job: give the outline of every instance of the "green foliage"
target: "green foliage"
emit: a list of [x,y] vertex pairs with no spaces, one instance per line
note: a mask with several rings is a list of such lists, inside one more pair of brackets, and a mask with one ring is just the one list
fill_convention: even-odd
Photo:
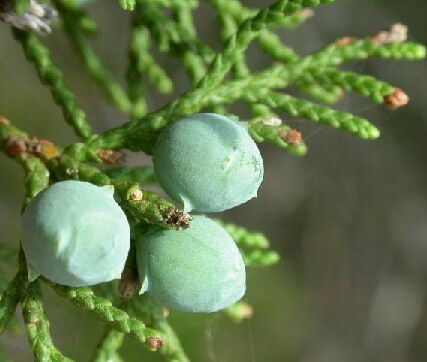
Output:
[[37,362],[42,361],[65,362],[70,362],[71,360],[63,356],[54,345],[49,330],[49,322],[43,310],[42,297],[39,282],[35,281],[28,285],[23,296],[22,302],[22,307],[23,315],[29,341],[32,347],[34,355],[34,360]]
[[90,288],[71,288],[47,282],[51,285],[55,292],[62,297],[69,300],[74,305],[92,314],[97,318],[118,331],[130,335],[138,341],[144,344],[145,348],[152,349],[149,344],[145,343],[151,338],[161,338],[161,334],[157,331],[146,327],[144,323],[137,319],[130,316],[124,310],[114,307],[109,300],[95,295]]
[[154,170],[151,166],[133,167],[125,167],[117,167],[106,170],[106,174],[117,182],[133,183],[137,183],[143,186],[144,185],[157,184],[157,178],[154,172]]
[[[345,92],[354,92],[375,103],[397,108],[406,104],[407,96],[394,86],[370,76],[341,70],[338,66],[351,61],[360,61],[373,57],[394,60],[419,60],[425,57],[425,46],[406,41],[402,25],[364,39],[342,38],[311,54],[300,56],[275,33],[276,29],[295,29],[312,15],[312,8],[334,0],[280,0],[263,9],[250,9],[237,0],[205,0],[221,23],[221,49],[214,49],[201,40],[194,26],[193,15],[200,2],[195,0],[119,0],[118,5],[129,12],[130,22],[128,51],[127,88],[122,87],[91,45],[91,37],[97,36],[97,26],[80,2],[72,0],[52,0],[55,10],[44,4],[43,9],[50,12],[48,18],[33,9],[35,1],[11,0],[0,9],[9,16],[1,18],[25,30],[13,29],[13,35],[21,45],[29,62],[33,64],[42,83],[49,87],[53,99],[61,108],[66,121],[81,139],[78,143],[60,145],[30,136],[14,127],[5,119],[0,117],[0,150],[24,168],[26,189],[24,207],[42,190],[51,183],[67,179],[83,180],[99,185],[114,185],[116,199],[126,213],[136,237],[145,231],[150,223],[166,228],[187,228],[191,218],[170,202],[144,187],[157,182],[151,167],[129,168],[119,164],[122,150],[152,152],[158,136],[167,125],[189,115],[204,111],[213,111],[232,117],[228,107],[238,102],[245,102],[251,115],[247,121],[250,136],[257,142],[267,142],[293,154],[302,156],[308,151],[303,135],[281,119],[281,115],[300,118],[345,131],[362,139],[371,140],[380,136],[379,130],[368,120],[348,113],[335,111],[331,106],[345,96]],[[111,284],[103,288],[103,296],[96,296],[91,289],[63,287],[42,279],[28,284],[25,263],[21,256],[17,274],[4,290],[0,300],[0,332],[4,331],[20,302],[28,335],[36,361],[68,361],[53,344],[49,331],[49,322],[43,310],[40,282],[48,283],[59,294],[79,308],[94,315],[106,324],[106,331],[95,353],[94,361],[120,361],[119,349],[126,334],[131,335],[150,349],[157,350],[169,361],[188,361],[179,339],[168,322],[164,309],[146,297],[134,298],[117,309],[111,301],[121,300]],[[93,134],[86,113],[79,106],[44,43],[35,33],[49,28],[57,11],[60,17],[62,26],[77,54],[108,100],[130,118],[126,123],[100,134]],[[278,254],[270,250],[266,237],[238,226],[221,223],[237,244],[247,266],[267,266],[278,262]],[[159,51],[178,60],[188,76],[191,86],[186,92],[157,110],[150,109],[146,95],[146,82],[150,83],[161,93],[170,94],[175,82],[158,61],[153,51],[154,46]],[[259,72],[253,72],[246,59],[246,49],[253,42],[272,60],[272,65]],[[224,311],[233,320],[239,322],[250,316],[252,308],[242,301]],[[1,245],[0,261],[14,264],[17,260],[17,251]],[[293,87],[322,104],[288,95],[289,87]],[[25,23],[24,15],[29,13],[34,21]]]
[[255,91],[249,92],[242,97],[248,102],[258,103],[262,100],[272,109],[279,110],[293,117],[299,117],[303,118],[349,132],[363,139],[375,139],[379,137],[380,133],[378,129],[365,119],[358,117],[346,112],[339,112],[327,107],[321,106],[302,99],[298,99],[289,95],[270,91],[271,92]]
[[225,314],[233,321],[236,323],[240,323],[247,319],[251,318],[253,311],[251,306],[245,302],[244,301],[240,301],[232,305],[225,310]]
[[13,279],[8,286],[5,292],[2,294],[0,302],[0,332],[3,332],[9,322],[13,316],[15,312],[16,307],[19,301],[21,290],[25,282],[26,277],[25,270],[21,268]]
[[107,329],[100,342],[96,351],[95,358],[94,356],[93,362],[105,362],[112,361],[117,362],[121,361],[121,360],[118,354],[118,350],[121,346],[123,342],[124,338],[124,334],[122,332],[112,329]]
[[189,360],[185,353],[178,337],[167,320],[168,310],[163,308],[146,296],[143,296],[132,300],[130,307],[139,318],[149,321],[149,325],[153,328],[162,332],[168,342],[159,352],[169,361],[173,361],[188,362]]
[[268,266],[276,264],[280,258],[279,253],[269,250],[270,243],[264,235],[258,232],[248,230],[242,227],[222,222],[218,219],[217,221],[231,236],[239,248],[246,266]]
[[50,87],[51,92],[55,102],[61,107],[66,121],[72,126],[77,135],[86,140],[91,134],[91,128],[87,121],[85,112],[78,107],[74,99],[74,95],[64,82],[62,77],[62,73],[51,60],[49,52],[46,46],[34,34],[20,30],[13,29],[13,33],[17,41],[20,42],[25,52],[25,55],[29,61],[33,63],[36,68],[39,77],[42,82]]
[[29,6],[30,0],[14,0],[13,2],[13,6],[15,11],[18,15],[23,15]]
[[17,254],[16,250],[6,245],[1,245],[0,248],[0,260],[8,263],[12,263],[17,261]]
[[219,220],[216,220],[230,235],[238,246],[242,248],[265,249],[269,247],[270,243],[266,237],[266,236],[258,232],[248,230],[242,227],[233,224],[225,223]]
[[[75,25],[81,17],[81,15],[68,12],[66,7],[67,1],[65,0],[54,0],[53,2],[60,13],[64,28],[72,44],[90,73],[107,95],[116,107],[125,112],[129,112],[131,107],[130,101],[124,90],[121,87],[106,68],[103,63],[93,50],[89,42],[86,38],[81,28]],[[129,7],[131,2],[127,1]]]
[[131,11],[134,10],[134,9],[136,5],[136,0],[119,0],[119,3],[121,7],[125,10]]

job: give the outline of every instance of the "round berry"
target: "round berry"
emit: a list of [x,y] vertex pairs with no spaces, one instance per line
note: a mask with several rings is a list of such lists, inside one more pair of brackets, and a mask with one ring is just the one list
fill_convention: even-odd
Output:
[[168,195],[176,201],[183,204],[185,211],[212,212],[223,211],[244,203],[255,196],[263,178],[263,160],[256,145],[248,133],[247,128],[243,123],[236,122],[226,117],[215,114],[196,114],[173,123],[162,132],[154,148],[153,161],[156,174],[160,183]]
[[28,205],[23,216],[22,231],[22,244],[26,258],[31,279],[41,275],[54,282],[64,285],[75,287],[93,285],[119,278],[124,266],[130,246],[130,229],[126,216],[113,197],[114,191],[112,187],[99,187],[89,183],[77,181],[64,181],[53,185],[43,191]]
[[245,292],[245,267],[237,246],[227,232],[215,222],[203,216],[194,216],[190,228],[185,230],[167,230],[153,227],[139,241],[137,245],[137,262],[142,288],[140,293],[146,292],[169,308],[181,311],[194,312],[214,312],[222,309],[241,299]]

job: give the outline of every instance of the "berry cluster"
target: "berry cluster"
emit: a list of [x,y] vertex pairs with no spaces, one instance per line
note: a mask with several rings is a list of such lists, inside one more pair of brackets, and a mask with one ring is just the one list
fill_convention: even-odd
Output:
[[[27,207],[23,219],[22,245],[26,256],[29,278],[33,279],[40,275],[58,284],[75,287],[90,286],[120,278],[127,259],[131,241],[130,227],[125,214],[113,197],[114,189],[110,186],[99,187],[83,181],[62,181],[51,186],[39,194]],[[244,125],[225,117],[214,114],[197,114],[173,123],[162,132],[155,147],[153,161],[157,178],[168,195],[183,206],[186,211],[205,212],[218,212],[240,205],[255,196],[263,178],[263,162],[259,151]],[[137,264],[142,287],[140,293],[146,292],[168,307],[177,310],[193,312],[213,312],[224,308],[239,300],[245,293],[245,267],[238,248],[228,233],[217,223],[203,216],[193,216],[190,228],[183,230],[174,230],[151,226],[137,242]]]

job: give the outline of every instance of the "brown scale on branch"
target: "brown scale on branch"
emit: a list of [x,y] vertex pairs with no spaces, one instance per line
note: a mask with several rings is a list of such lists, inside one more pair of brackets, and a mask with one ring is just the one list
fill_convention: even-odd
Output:
[[340,38],[335,41],[335,45],[341,47],[341,46],[345,46],[350,44],[354,42],[356,39],[353,37],[345,36],[347,37],[344,37]]
[[4,117],[0,116],[0,140],[3,151],[11,158],[15,158],[19,156],[34,156],[39,158],[44,161],[48,161],[60,155],[60,149],[48,140],[34,137],[30,138],[27,134],[12,126],[9,120]]
[[5,141],[6,151],[9,156],[13,158],[21,154],[29,155],[38,157],[45,161],[47,161],[60,155],[60,151],[53,143],[49,141],[44,139],[32,138],[28,138],[21,136],[9,136]]
[[161,338],[155,337],[151,337],[147,339],[145,343],[148,348],[152,350],[157,350],[162,347],[165,343],[165,341]]
[[398,88],[395,88],[394,92],[391,94],[384,97],[384,104],[391,109],[396,109],[404,106],[408,104],[409,100],[408,96],[405,92]]
[[184,229],[188,229],[190,226],[191,216],[187,213],[181,210],[179,210],[174,207],[170,207],[163,213],[164,221],[166,225],[174,227],[177,230],[181,228]]
[[291,130],[283,130],[279,131],[278,135],[283,141],[292,146],[297,147],[301,146],[302,144],[302,137],[301,132],[298,131],[293,129],[289,129]]
[[379,45],[394,43],[401,43],[407,41],[407,34],[408,30],[406,25],[398,23],[392,25],[388,31],[382,31],[371,37],[371,41]]
[[[374,35],[369,38],[373,43],[378,45],[391,44],[397,44],[405,42],[407,39],[408,27],[400,23],[396,23],[391,26],[389,30],[381,31]],[[357,39],[354,37],[348,36],[340,38],[335,41],[335,45],[339,47],[345,46],[354,43]]]
[[173,204],[150,191],[140,189],[140,185],[136,183],[134,184],[116,182],[112,181],[118,196],[121,200],[121,204],[124,209],[138,220],[147,222],[148,224],[165,225],[177,229],[177,230],[181,228],[185,229],[189,227],[191,219],[190,215],[176,208]]
[[124,162],[125,157],[124,153],[110,150],[100,150],[96,152],[96,154],[102,162],[103,164],[110,165],[115,165],[120,164]]

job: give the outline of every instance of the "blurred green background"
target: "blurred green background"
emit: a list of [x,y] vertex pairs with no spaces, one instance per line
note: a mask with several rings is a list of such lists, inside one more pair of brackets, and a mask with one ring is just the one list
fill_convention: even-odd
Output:
[[[427,361],[427,111],[426,102],[427,62],[412,63],[377,61],[349,65],[349,69],[378,76],[405,90],[412,100],[407,108],[392,112],[355,96],[347,96],[337,107],[372,119],[382,129],[382,138],[374,142],[362,141],[334,130],[300,123],[310,150],[305,158],[297,158],[269,146],[261,146],[267,173],[258,198],[223,215],[225,219],[265,233],[282,256],[282,260],[276,267],[249,270],[247,301],[256,309],[253,319],[237,326],[221,314],[210,315],[172,314],[171,319],[193,361],[328,362],[384,361],[391,362]],[[409,26],[411,40],[427,43],[427,2],[422,0],[350,0],[317,9],[315,17],[294,32],[281,32],[282,38],[302,53],[310,52],[344,35],[366,36],[387,28],[397,20]],[[13,40],[8,26],[0,23],[0,113],[30,133],[63,143],[75,140],[48,92],[39,82],[32,66],[26,62],[21,49]],[[64,70],[66,81],[76,93],[79,102],[88,113],[98,132],[123,122],[127,119],[108,105],[80,63],[60,30],[46,38],[55,60]],[[102,333],[102,324],[77,311],[46,288],[47,312],[55,342],[63,352],[78,361],[88,361],[91,350]],[[101,0],[88,7],[103,31],[94,44],[105,61],[122,83],[126,65],[126,54],[128,14],[120,10],[114,0]],[[17,245],[19,238],[20,206],[23,196],[22,171],[2,155],[0,161],[0,242]],[[24,335],[17,337],[7,333],[0,341],[13,361],[32,361],[32,356]],[[196,19],[203,38],[212,45],[218,44],[216,19],[210,8],[204,5],[197,13]],[[125,361],[159,361],[159,356],[145,352],[136,342],[128,339],[122,349]],[[188,87],[188,82],[178,61],[161,56],[161,61],[173,77],[178,93]],[[253,69],[262,69],[270,62],[253,46],[247,55]],[[150,103],[155,108],[169,99],[150,90]],[[130,164],[146,164],[151,162],[141,154],[127,156]],[[271,1],[244,1],[248,5],[267,6]]]

